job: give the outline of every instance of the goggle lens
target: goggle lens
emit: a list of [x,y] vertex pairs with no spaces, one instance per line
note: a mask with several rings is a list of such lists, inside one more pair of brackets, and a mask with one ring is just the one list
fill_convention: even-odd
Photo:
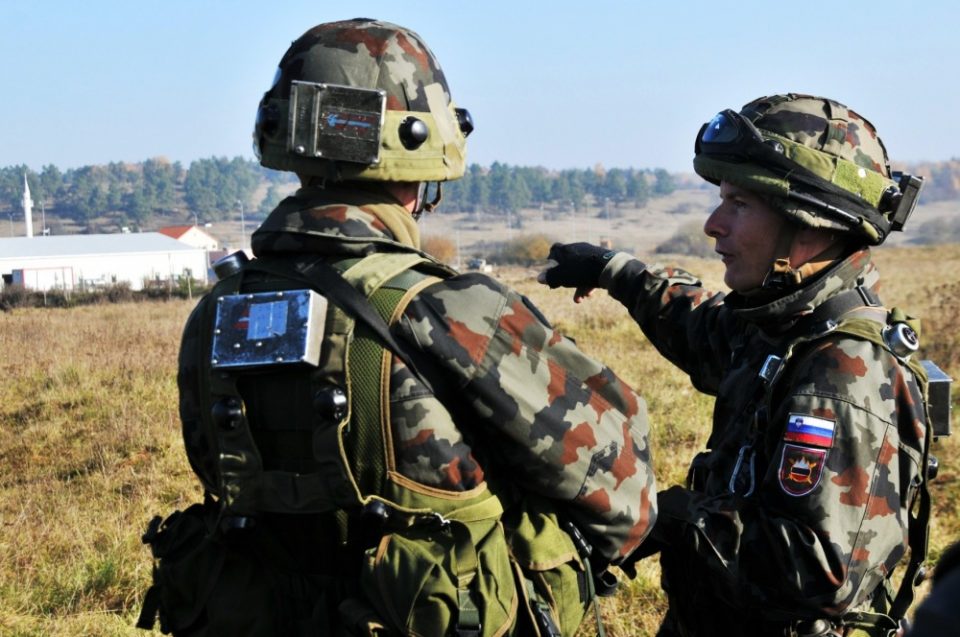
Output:
[[729,143],[737,140],[740,133],[740,129],[737,122],[725,113],[721,112],[716,115],[706,126],[701,136],[701,141],[705,143]]

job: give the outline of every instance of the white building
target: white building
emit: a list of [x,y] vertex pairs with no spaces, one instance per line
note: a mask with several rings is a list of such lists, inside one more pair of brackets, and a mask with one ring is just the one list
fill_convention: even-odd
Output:
[[207,279],[207,259],[205,250],[191,246],[159,233],[136,233],[132,234],[66,235],[57,236],[0,238],[0,275],[4,284],[18,284],[33,290],[67,289],[73,290],[125,282],[138,291],[151,282],[174,281],[183,276],[190,276],[195,280],[205,283]]
[[178,240],[189,245],[209,251],[215,251],[220,249],[219,241],[203,230],[199,226],[191,225],[181,225],[179,226],[169,226],[158,229],[160,233]]

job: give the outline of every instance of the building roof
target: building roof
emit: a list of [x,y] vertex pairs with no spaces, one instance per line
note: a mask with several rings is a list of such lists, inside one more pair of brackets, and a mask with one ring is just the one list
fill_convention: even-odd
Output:
[[133,253],[195,251],[199,249],[157,232],[114,234],[66,235],[0,238],[0,259],[14,257],[24,258],[30,257],[81,256]]
[[160,228],[158,232],[167,236],[178,239],[184,235],[195,226],[191,225],[178,225],[176,226],[169,226]]

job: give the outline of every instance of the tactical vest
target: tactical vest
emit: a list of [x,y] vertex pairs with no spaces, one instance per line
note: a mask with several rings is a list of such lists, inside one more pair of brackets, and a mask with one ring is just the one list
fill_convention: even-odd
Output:
[[[922,580],[921,565],[927,554],[929,529],[930,499],[927,482],[931,428],[927,371],[913,354],[919,340],[920,322],[896,307],[880,316],[876,310],[880,304],[871,292],[859,286],[835,296],[819,307],[805,323],[809,328],[807,333],[791,341],[781,356],[769,356],[759,373],[763,395],[758,411],[762,417],[772,413],[778,390],[789,377],[797,361],[815,349],[816,344],[826,338],[844,336],[868,341],[889,352],[913,373],[923,397],[926,429],[921,450],[913,449],[901,440],[898,452],[904,460],[918,469],[910,485],[916,489],[912,497],[908,497],[908,538],[910,557],[899,589],[894,597],[889,573],[880,590],[872,595],[870,609],[849,612],[840,618],[789,622],[785,630],[786,635],[832,635],[832,628],[844,628],[843,634],[852,637],[885,637],[897,629],[913,599],[915,586]],[[905,328],[914,340],[911,349],[898,348],[891,332]],[[736,484],[739,462],[730,483]]]
[[[409,301],[424,288],[452,275],[453,271],[416,253],[378,253],[330,263],[293,258],[257,259],[245,265],[239,273],[221,280],[197,310],[201,333],[199,391],[203,443],[187,446],[193,468],[214,467],[200,478],[214,487],[216,515],[206,519],[207,536],[243,536],[264,515],[314,517],[335,521],[337,545],[316,548],[334,554],[363,541],[359,571],[333,574],[356,585],[335,584],[339,619],[311,627],[339,624],[353,634],[406,634],[505,635],[532,624],[539,635],[574,635],[594,595],[589,563],[548,502],[533,496],[507,501],[506,490],[494,490],[486,481],[467,492],[450,492],[416,483],[393,470],[388,393],[393,356],[401,357],[429,387],[414,358],[382,328],[398,320]],[[218,359],[223,331],[241,322],[249,336],[256,321],[292,326],[290,297],[308,289],[328,295],[324,316],[311,329],[322,323],[323,337],[316,364],[257,364],[234,371]],[[200,617],[200,611],[181,612],[176,606],[187,602],[170,590],[185,588],[175,580],[177,551],[173,528],[183,517],[161,523],[156,518],[146,537],[156,555],[155,584],[145,601],[141,624],[148,626],[159,608],[162,629],[176,632]],[[232,302],[245,308],[245,314],[217,318],[217,313]],[[257,360],[259,342],[255,333],[251,356]],[[204,585],[186,586],[202,597]]]

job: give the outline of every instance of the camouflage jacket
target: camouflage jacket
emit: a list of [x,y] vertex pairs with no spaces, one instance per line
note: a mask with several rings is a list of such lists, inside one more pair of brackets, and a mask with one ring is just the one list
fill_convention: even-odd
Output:
[[[603,557],[615,563],[635,549],[651,528],[656,515],[654,478],[650,463],[646,409],[643,399],[605,366],[581,353],[570,340],[554,331],[529,300],[485,275],[467,272],[435,283],[418,292],[392,327],[395,336],[419,354],[417,365],[434,386],[447,388],[437,397],[395,356],[389,382],[392,467],[395,472],[413,483],[445,491],[466,492],[487,481],[494,492],[517,489],[543,495],[560,505]],[[281,203],[253,235],[253,250],[260,259],[293,254],[323,255],[334,261],[375,251],[416,251],[416,226],[404,242],[396,240],[397,216],[410,217],[401,207],[370,190],[305,188]],[[181,369],[181,412],[185,422],[191,418],[192,371]]]
[[[699,281],[682,270],[647,266],[626,254],[615,255],[602,274],[601,284],[622,302],[660,352],[689,375],[697,390],[716,396],[709,447],[693,461],[686,488],[674,487],[660,494],[660,518],[669,540],[661,558],[671,609],[690,634],[754,634],[735,627],[736,618],[833,616],[863,606],[906,551],[907,509],[915,494],[925,432],[921,393],[912,373],[884,348],[865,340],[839,335],[819,337],[793,356],[768,396],[758,374],[768,354],[783,355],[789,345],[812,331],[805,318],[827,299],[858,284],[875,291],[880,279],[865,249],[822,272],[800,288],[763,301],[703,290]],[[720,622],[705,608],[720,608],[733,624]],[[883,321],[886,311],[878,307],[877,316]]]

